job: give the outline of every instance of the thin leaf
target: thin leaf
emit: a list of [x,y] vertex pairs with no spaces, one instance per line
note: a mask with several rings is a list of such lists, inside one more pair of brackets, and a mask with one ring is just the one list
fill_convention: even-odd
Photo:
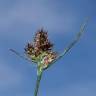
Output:
[[84,32],[85,29],[88,22],[89,18],[86,18],[86,21],[81,25],[80,30],[73,41],[64,49],[63,53],[60,54],[54,61],[49,64],[47,68],[44,69],[44,70],[48,68],[52,65],[57,61],[63,57],[63,55],[64,57],[66,53],[68,53],[71,48],[77,43]]
[[38,62],[33,61],[33,60],[26,57],[22,55],[15,50],[13,49],[9,49],[10,51],[14,53],[21,58],[27,60],[27,61],[33,63],[31,62],[36,63]]

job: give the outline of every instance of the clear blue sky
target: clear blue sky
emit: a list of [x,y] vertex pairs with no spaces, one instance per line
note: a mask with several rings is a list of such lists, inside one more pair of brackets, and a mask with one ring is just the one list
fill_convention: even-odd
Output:
[[96,41],[96,1],[94,0],[0,0],[0,96],[33,96],[36,78],[36,68],[30,63],[26,61],[21,59],[10,52],[9,51],[10,48],[12,48],[23,54],[24,50],[24,48],[27,42],[32,40],[33,37],[35,32],[42,27],[46,30],[48,30],[49,37],[52,42],[53,40],[54,46],[54,50],[59,51],[57,52],[62,52],[65,47],[73,40],[76,33],[80,30],[80,26],[85,19],[85,18],[89,16],[90,20],[87,27],[85,32],[81,39],[68,54],[49,69],[43,74],[43,77],[41,82],[40,91],[38,96],[96,96]]

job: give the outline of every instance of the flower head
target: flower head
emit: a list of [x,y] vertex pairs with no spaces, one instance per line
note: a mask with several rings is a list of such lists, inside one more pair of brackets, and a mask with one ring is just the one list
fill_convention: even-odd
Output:
[[26,55],[32,59],[33,60],[37,61],[37,63],[40,62],[42,62],[40,63],[44,66],[42,66],[43,68],[47,67],[49,63],[50,63],[57,57],[57,53],[55,52],[53,52],[52,47],[53,49],[53,44],[49,41],[47,32],[42,29],[38,31],[35,35],[33,43],[28,43],[26,47],[25,46],[25,51]]

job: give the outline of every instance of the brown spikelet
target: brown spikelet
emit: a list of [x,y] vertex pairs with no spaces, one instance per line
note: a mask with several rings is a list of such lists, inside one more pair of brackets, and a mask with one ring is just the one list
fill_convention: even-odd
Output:
[[26,53],[29,55],[33,55],[34,53],[34,48],[32,44],[30,43],[28,43],[25,48],[24,48]]
[[35,35],[34,40],[32,45],[32,43],[28,43],[26,47],[25,48],[25,53],[32,56],[33,55],[37,57],[38,56],[41,54],[43,53],[41,52],[45,52],[49,54],[52,54],[52,56],[56,56],[56,53],[55,55],[53,51],[52,53],[52,49],[53,45],[48,39],[48,35],[47,32],[42,29],[38,31]]
[[48,39],[48,35],[47,32],[46,32],[42,29],[40,30],[35,34],[34,43],[34,50],[37,55],[39,55],[42,51],[46,51],[51,50],[51,49],[53,46],[54,45],[50,43]]

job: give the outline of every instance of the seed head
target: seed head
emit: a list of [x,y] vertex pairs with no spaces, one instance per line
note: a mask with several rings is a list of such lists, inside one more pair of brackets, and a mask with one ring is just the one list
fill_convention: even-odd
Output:
[[28,43],[26,47],[25,48],[25,52],[30,58],[31,56],[32,61],[35,57],[35,59],[39,57],[42,58],[41,62],[46,65],[47,65],[54,60],[57,56],[56,52],[53,52],[52,47],[53,49],[53,44],[49,41],[47,32],[42,29],[40,30],[37,32],[36,32],[33,43]]

